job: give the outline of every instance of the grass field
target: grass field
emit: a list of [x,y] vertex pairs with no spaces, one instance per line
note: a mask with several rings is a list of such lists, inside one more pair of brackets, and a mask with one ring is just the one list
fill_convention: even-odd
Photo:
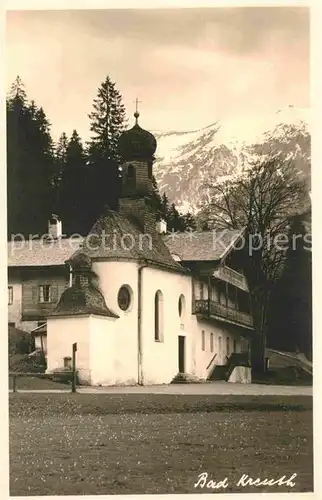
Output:
[[[16,378],[16,386],[17,390],[50,390],[71,390],[71,385],[50,380],[45,378],[35,377],[28,377],[20,376]],[[9,389],[12,389],[13,387],[12,377],[9,377]]]
[[[87,394],[18,394],[10,394],[10,495],[46,495],[174,493],[200,493],[213,491],[193,487],[200,473],[208,472],[211,479],[219,481],[227,478],[228,487],[220,492],[309,491],[313,490],[312,457],[312,397],[189,396],[136,394],[129,395]],[[255,478],[277,479],[284,475],[289,477],[296,472],[295,486],[237,487],[236,484],[243,473]]]

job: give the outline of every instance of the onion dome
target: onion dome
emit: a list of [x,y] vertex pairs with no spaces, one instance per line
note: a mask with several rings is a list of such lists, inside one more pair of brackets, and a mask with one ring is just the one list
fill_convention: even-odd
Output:
[[149,132],[143,129],[138,125],[138,121],[139,113],[136,111],[134,114],[136,121],[135,125],[129,130],[123,132],[119,139],[119,152],[123,159],[123,160],[146,159],[152,159],[156,150],[157,144],[155,137]]

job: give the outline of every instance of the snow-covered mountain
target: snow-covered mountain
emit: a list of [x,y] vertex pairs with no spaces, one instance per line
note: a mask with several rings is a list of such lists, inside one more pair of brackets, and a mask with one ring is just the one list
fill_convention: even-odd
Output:
[[272,154],[280,156],[281,160],[292,160],[295,166],[305,178],[309,185],[310,173],[310,113],[308,109],[301,109],[290,106],[271,115],[265,116],[249,116],[225,121],[221,123],[217,121],[206,127],[195,131],[155,133],[158,143],[154,173],[161,192],[166,192],[170,202],[174,202],[180,211],[198,211],[201,199],[206,193],[205,186],[211,182],[216,182],[224,180],[237,173],[245,162],[256,160],[259,156]]

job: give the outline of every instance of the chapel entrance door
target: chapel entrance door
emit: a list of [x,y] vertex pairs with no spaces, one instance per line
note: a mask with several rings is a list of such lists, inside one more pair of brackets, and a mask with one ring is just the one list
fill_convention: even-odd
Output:
[[178,336],[178,357],[179,373],[185,373],[185,336]]

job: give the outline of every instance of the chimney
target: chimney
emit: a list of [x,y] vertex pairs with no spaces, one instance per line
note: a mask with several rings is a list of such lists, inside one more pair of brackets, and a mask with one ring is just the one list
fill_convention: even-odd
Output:
[[159,234],[166,234],[167,230],[167,224],[165,220],[163,219],[162,219],[156,223],[156,229]]
[[53,214],[52,214],[51,218],[48,222],[48,232],[49,236],[55,239],[58,239],[62,237],[62,222],[57,215]]

